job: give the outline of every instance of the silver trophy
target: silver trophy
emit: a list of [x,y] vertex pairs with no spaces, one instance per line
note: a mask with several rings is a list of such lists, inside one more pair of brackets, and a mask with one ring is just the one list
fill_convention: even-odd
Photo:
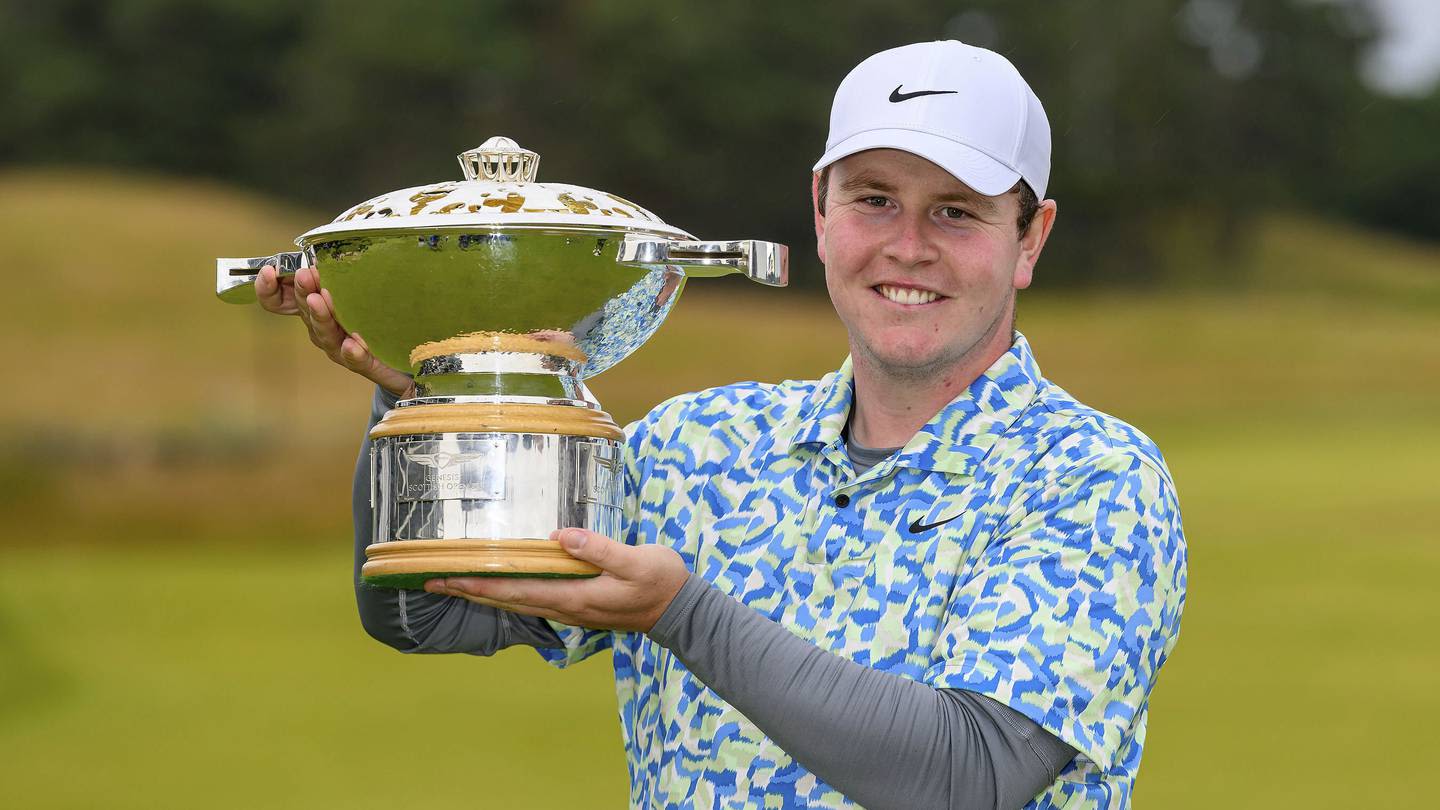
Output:
[[417,396],[403,401],[371,430],[371,499],[375,531],[361,576],[373,586],[415,588],[427,578],[446,575],[594,576],[600,569],[569,556],[549,536],[557,527],[580,526],[617,538],[622,532],[621,431],[583,383],[619,362],[653,335],[678,298],[687,277],[739,273],[768,286],[786,285],[788,248],[762,241],[699,241],[624,198],[580,186],[534,182],[540,156],[498,136],[459,156],[465,179],[399,190],[364,202],[295,240],[301,251],[256,258],[217,259],[217,295],[226,302],[254,302],[253,280],[266,263],[288,273],[314,265],[345,329],[362,334],[378,360],[414,375]]

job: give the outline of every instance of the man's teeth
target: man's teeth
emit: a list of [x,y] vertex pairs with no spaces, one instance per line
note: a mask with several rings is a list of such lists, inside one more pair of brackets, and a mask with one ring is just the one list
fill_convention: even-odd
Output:
[[884,297],[896,303],[908,305],[917,305],[931,302],[940,297],[938,293],[910,288],[902,288],[880,285],[876,288]]

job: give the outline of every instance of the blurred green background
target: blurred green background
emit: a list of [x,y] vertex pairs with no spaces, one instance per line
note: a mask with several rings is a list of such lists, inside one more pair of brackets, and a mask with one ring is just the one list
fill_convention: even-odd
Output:
[[1060,221],[1018,315],[1047,375],[1087,402],[1137,424],[1160,443],[1178,482],[1191,554],[1190,591],[1180,642],[1155,691],[1137,804],[1164,808],[1410,806],[1427,794],[1440,678],[1437,507],[1440,502],[1440,100],[1431,75],[1387,73],[1384,49],[1437,16],[1390,16],[1401,3],[1209,0],[723,4],[684,2],[429,3],[129,0],[0,5],[0,263],[11,294],[0,334],[13,368],[0,411],[0,776],[7,807],[377,807],[416,803],[525,808],[624,805],[626,788],[608,661],[555,673],[524,649],[485,659],[401,656],[367,639],[352,613],[348,482],[368,406],[368,387],[318,357],[297,321],[221,304],[211,296],[213,257],[270,254],[354,202],[392,189],[457,176],[452,156],[498,132],[542,153],[541,176],[625,195],[698,235],[768,237],[792,244],[794,288],[759,291],[736,279],[695,282],[655,340],[592,386],[618,420],[634,419],[668,395],[736,380],[818,376],[841,362],[845,339],[824,295],[809,229],[808,167],[821,150],[833,86],[865,54],[910,41],[954,36],[1006,52],[1024,71],[1051,112]]

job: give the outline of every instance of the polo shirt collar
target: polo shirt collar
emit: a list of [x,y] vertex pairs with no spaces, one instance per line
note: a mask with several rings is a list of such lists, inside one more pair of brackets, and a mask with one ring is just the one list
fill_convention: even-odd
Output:
[[853,360],[847,356],[841,367],[823,378],[799,409],[792,445],[808,444],[824,446],[832,446],[840,443],[853,401]]
[[[1026,337],[1017,332],[1011,348],[968,387],[921,428],[894,457],[871,471],[879,473],[883,467],[897,466],[962,475],[973,474],[990,449],[1035,399],[1043,379]],[[823,379],[800,410],[792,445],[808,444],[838,449],[853,402],[853,364],[848,357],[840,369]]]

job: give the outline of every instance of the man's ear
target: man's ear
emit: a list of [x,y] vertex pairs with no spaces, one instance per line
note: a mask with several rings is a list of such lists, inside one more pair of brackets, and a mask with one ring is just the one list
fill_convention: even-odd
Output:
[[816,237],[816,248],[818,257],[822,265],[826,262],[824,237],[825,219],[820,207],[820,189],[821,175],[818,171],[812,174],[812,208]]
[[1015,289],[1024,289],[1029,287],[1032,281],[1034,267],[1053,227],[1057,212],[1057,205],[1055,201],[1046,199],[1041,203],[1025,234],[1020,237],[1020,252],[1018,257],[1012,282]]

